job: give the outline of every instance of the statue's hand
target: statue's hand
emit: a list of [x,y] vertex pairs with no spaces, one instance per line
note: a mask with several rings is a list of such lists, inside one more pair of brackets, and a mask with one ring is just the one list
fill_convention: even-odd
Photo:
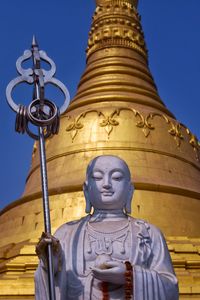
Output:
[[50,234],[46,233],[43,232],[40,239],[39,240],[38,244],[36,245],[36,249],[35,249],[37,256],[41,259],[45,261],[46,259],[46,253],[47,245],[52,244],[52,247],[53,255],[57,256],[59,253],[61,249],[61,246],[59,240]]
[[97,279],[104,282],[107,282],[115,284],[121,284],[119,285],[125,284],[125,276],[126,268],[125,264],[117,261],[108,261],[103,264],[103,269],[100,267],[96,268],[98,267],[92,268],[92,270],[93,276]]

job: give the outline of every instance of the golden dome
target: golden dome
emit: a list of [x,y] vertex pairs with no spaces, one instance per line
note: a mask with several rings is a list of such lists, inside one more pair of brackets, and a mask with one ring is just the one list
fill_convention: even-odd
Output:
[[[88,41],[87,56],[87,65],[79,84],[77,92],[66,114],[62,117],[60,133],[47,141],[47,161],[50,193],[54,195],[72,192],[81,192],[87,164],[94,156],[102,154],[117,154],[126,160],[132,171],[132,176],[136,189],[133,206],[134,215],[147,219],[160,227],[166,235],[198,235],[200,223],[199,215],[200,203],[200,178],[199,147],[195,137],[188,128],[178,122],[159,97],[157,89],[148,67],[147,51],[140,22],[140,17],[135,7],[125,4],[125,1],[109,1],[113,5],[97,7],[94,14]],[[38,149],[36,145],[34,152],[31,169],[27,179],[24,197],[31,197],[41,191],[37,181],[40,175]],[[175,227],[171,227],[171,221],[177,218],[177,210],[181,219]],[[80,200],[83,206],[79,206],[80,214],[84,213],[84,200]],[[75,210],[74,204],[71,210]],[[72,219],[74,214],[70,214]]]

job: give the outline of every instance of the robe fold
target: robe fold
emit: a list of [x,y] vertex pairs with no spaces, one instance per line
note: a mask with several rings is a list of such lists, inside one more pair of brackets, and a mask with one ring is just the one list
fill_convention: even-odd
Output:
[[[178,284],[173,269],[170,257],[165,240],[161,232],[154,226],[144,221],[129,217],[131,232],[131,249],[130,262],[133,267],[133,300],[178,300]],[[102,291],[93,287],[93,278],[90,270],[86,270],[84,258],[84,242],[86,226],[90,218],[90,215],[79,220],[63,224],[56,232],[54,236],[60,240],[61,246],[60,260],[54,257],[54,266],[56,293],[56,300],[87,300],[102,299]],[[35,275],[35,300],[44,300],[49,299],[48,294],[48,278],[46,268],[41,260]],[[115,288],[109,291],[109,300],[116,300],[125,299],[124,292],[124,285]]]

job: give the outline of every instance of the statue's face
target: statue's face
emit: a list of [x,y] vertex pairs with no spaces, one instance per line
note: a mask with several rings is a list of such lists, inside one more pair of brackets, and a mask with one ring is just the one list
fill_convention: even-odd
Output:
[[129,171],[123,161],[116,157],[110,156],[102,156],[97,158],[92,167],[88,175],[87,194],[92,206],[96,209],[123,209],[127,200],[130,196],[130,191],[132,187],[130,180],[130,175]]

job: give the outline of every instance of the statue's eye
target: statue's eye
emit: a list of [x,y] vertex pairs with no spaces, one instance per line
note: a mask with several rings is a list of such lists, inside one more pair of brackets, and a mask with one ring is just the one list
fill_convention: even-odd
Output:
[[124,177],[122,173],[120,172],[114,172],[112,175],[112,179],[116,181],[120,181],[123,180]]
[[96,173],[92,174],[92,178],[97,181],[100,180],[104,179],[103,178],[103,175],[99,172],[94,172]]
[[102,180],[102,177],[94,176],[92,176],[93,179],[97,181],[100,180]]
[[115,176],[111,178],[117,181],[120,181],[124,178],[121,176],[119,177]]

